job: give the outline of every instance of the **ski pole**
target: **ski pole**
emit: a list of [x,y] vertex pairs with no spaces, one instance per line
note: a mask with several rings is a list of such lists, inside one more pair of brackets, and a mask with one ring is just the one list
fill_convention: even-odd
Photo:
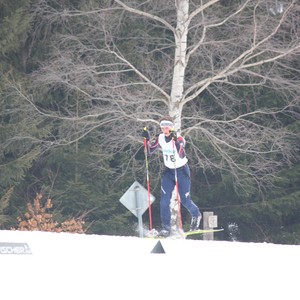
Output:
[[[151,207],[150,190],[150,183],[149,174],[148,157],[147,144],[147,140],[148,139],[144,138],[144,151],[145,155],[146,171],[147,188],[148,192],[148,201],[149,219],[150,231],[152,231],[152,211]],[[146,127],[145,128],[146,130]]]
[[179,224],[181,231],[182,229],[182,225],[181,210],[181,206],[179,194],[178,180],[176,166],[175,145],[174,137],[172,137],[173,157],[174,155],[174,165],[175,183],[175,191],[177,202],[178,208],[178,212]]

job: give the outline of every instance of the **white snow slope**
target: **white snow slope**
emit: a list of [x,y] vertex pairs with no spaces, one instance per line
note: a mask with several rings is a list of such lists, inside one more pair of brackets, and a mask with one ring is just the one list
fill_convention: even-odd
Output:
[[[27,243],[33,254],[0,254],[0,300],[7,300],[71,300],[76,299],[134,300],[138,299],[149,300],[175,299],[186,300],[207,299],[270,300],[278,299],[285,300],[300,299],[299,269],[300,265],[300,246],[250,243],[185,240],[159,240],[127,237],[87,235],[60,233],[5,231],[0,231],[0,243]],[[166,253],[160,254],[151,252],[160,241]]]

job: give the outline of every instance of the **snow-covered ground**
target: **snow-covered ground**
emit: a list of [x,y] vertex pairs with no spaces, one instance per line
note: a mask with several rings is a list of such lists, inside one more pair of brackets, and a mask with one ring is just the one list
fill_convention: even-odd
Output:
[[[241,300],[300,299],[299,271],[300,267],[300,246],[230,242],[183,240],[166,240],[143,239],[136,237],[128,237],[85,235],[60,233],[4,231],[0,231],[0,243],[27,243],[33,254],[0,254],[0,300],[71,300],[75,299],[86,300],[95,299],[100,300],[134,300],[139,299],[148,300],[173,300],[220,299]],[[159,241],[166,252],[163,254],[151,253]]]

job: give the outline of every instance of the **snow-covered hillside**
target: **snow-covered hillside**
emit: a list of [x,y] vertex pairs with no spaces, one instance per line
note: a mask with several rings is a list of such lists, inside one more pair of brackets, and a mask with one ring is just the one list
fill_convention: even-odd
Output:
[[[0,231],[0,243],[26,243],[33,254],[0,254],[0,294],[2,300],[74,300],[100,300],[137,299],[150,300],[175,299],[182,300],[211,299],[250,300],[300,299],[299,279],[300,259],[300,246],[228,242],[185,240],[159,240],[128,237],[86,235],[59,233],[4,231]],[[165,254],[150,253],[160,241]]]

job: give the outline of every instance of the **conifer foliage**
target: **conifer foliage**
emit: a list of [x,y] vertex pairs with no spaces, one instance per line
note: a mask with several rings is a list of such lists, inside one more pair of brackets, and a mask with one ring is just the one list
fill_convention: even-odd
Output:
[[13,192],[13,187],[10,187],[7,191],[0,199],[0,225],[2,225],[7,221],[9,220],[9,216],[6,215],[4,211],[8,207],[10,200],[10,198]]
[[48,211],[52,208],[52,201],[49,197],[43,205],[42,200],[43,197],[41,193],[37,193],[33,203],[27,203],[27,211],[24,215],[24,218],[18,217],[17,219],[19,223],[17,230],[26,231],[37,231],[58,232],[81,233],[85,232],[83,228],[84,221],[73,218],[68,219],[61,223],[54,220],[54,215]]

